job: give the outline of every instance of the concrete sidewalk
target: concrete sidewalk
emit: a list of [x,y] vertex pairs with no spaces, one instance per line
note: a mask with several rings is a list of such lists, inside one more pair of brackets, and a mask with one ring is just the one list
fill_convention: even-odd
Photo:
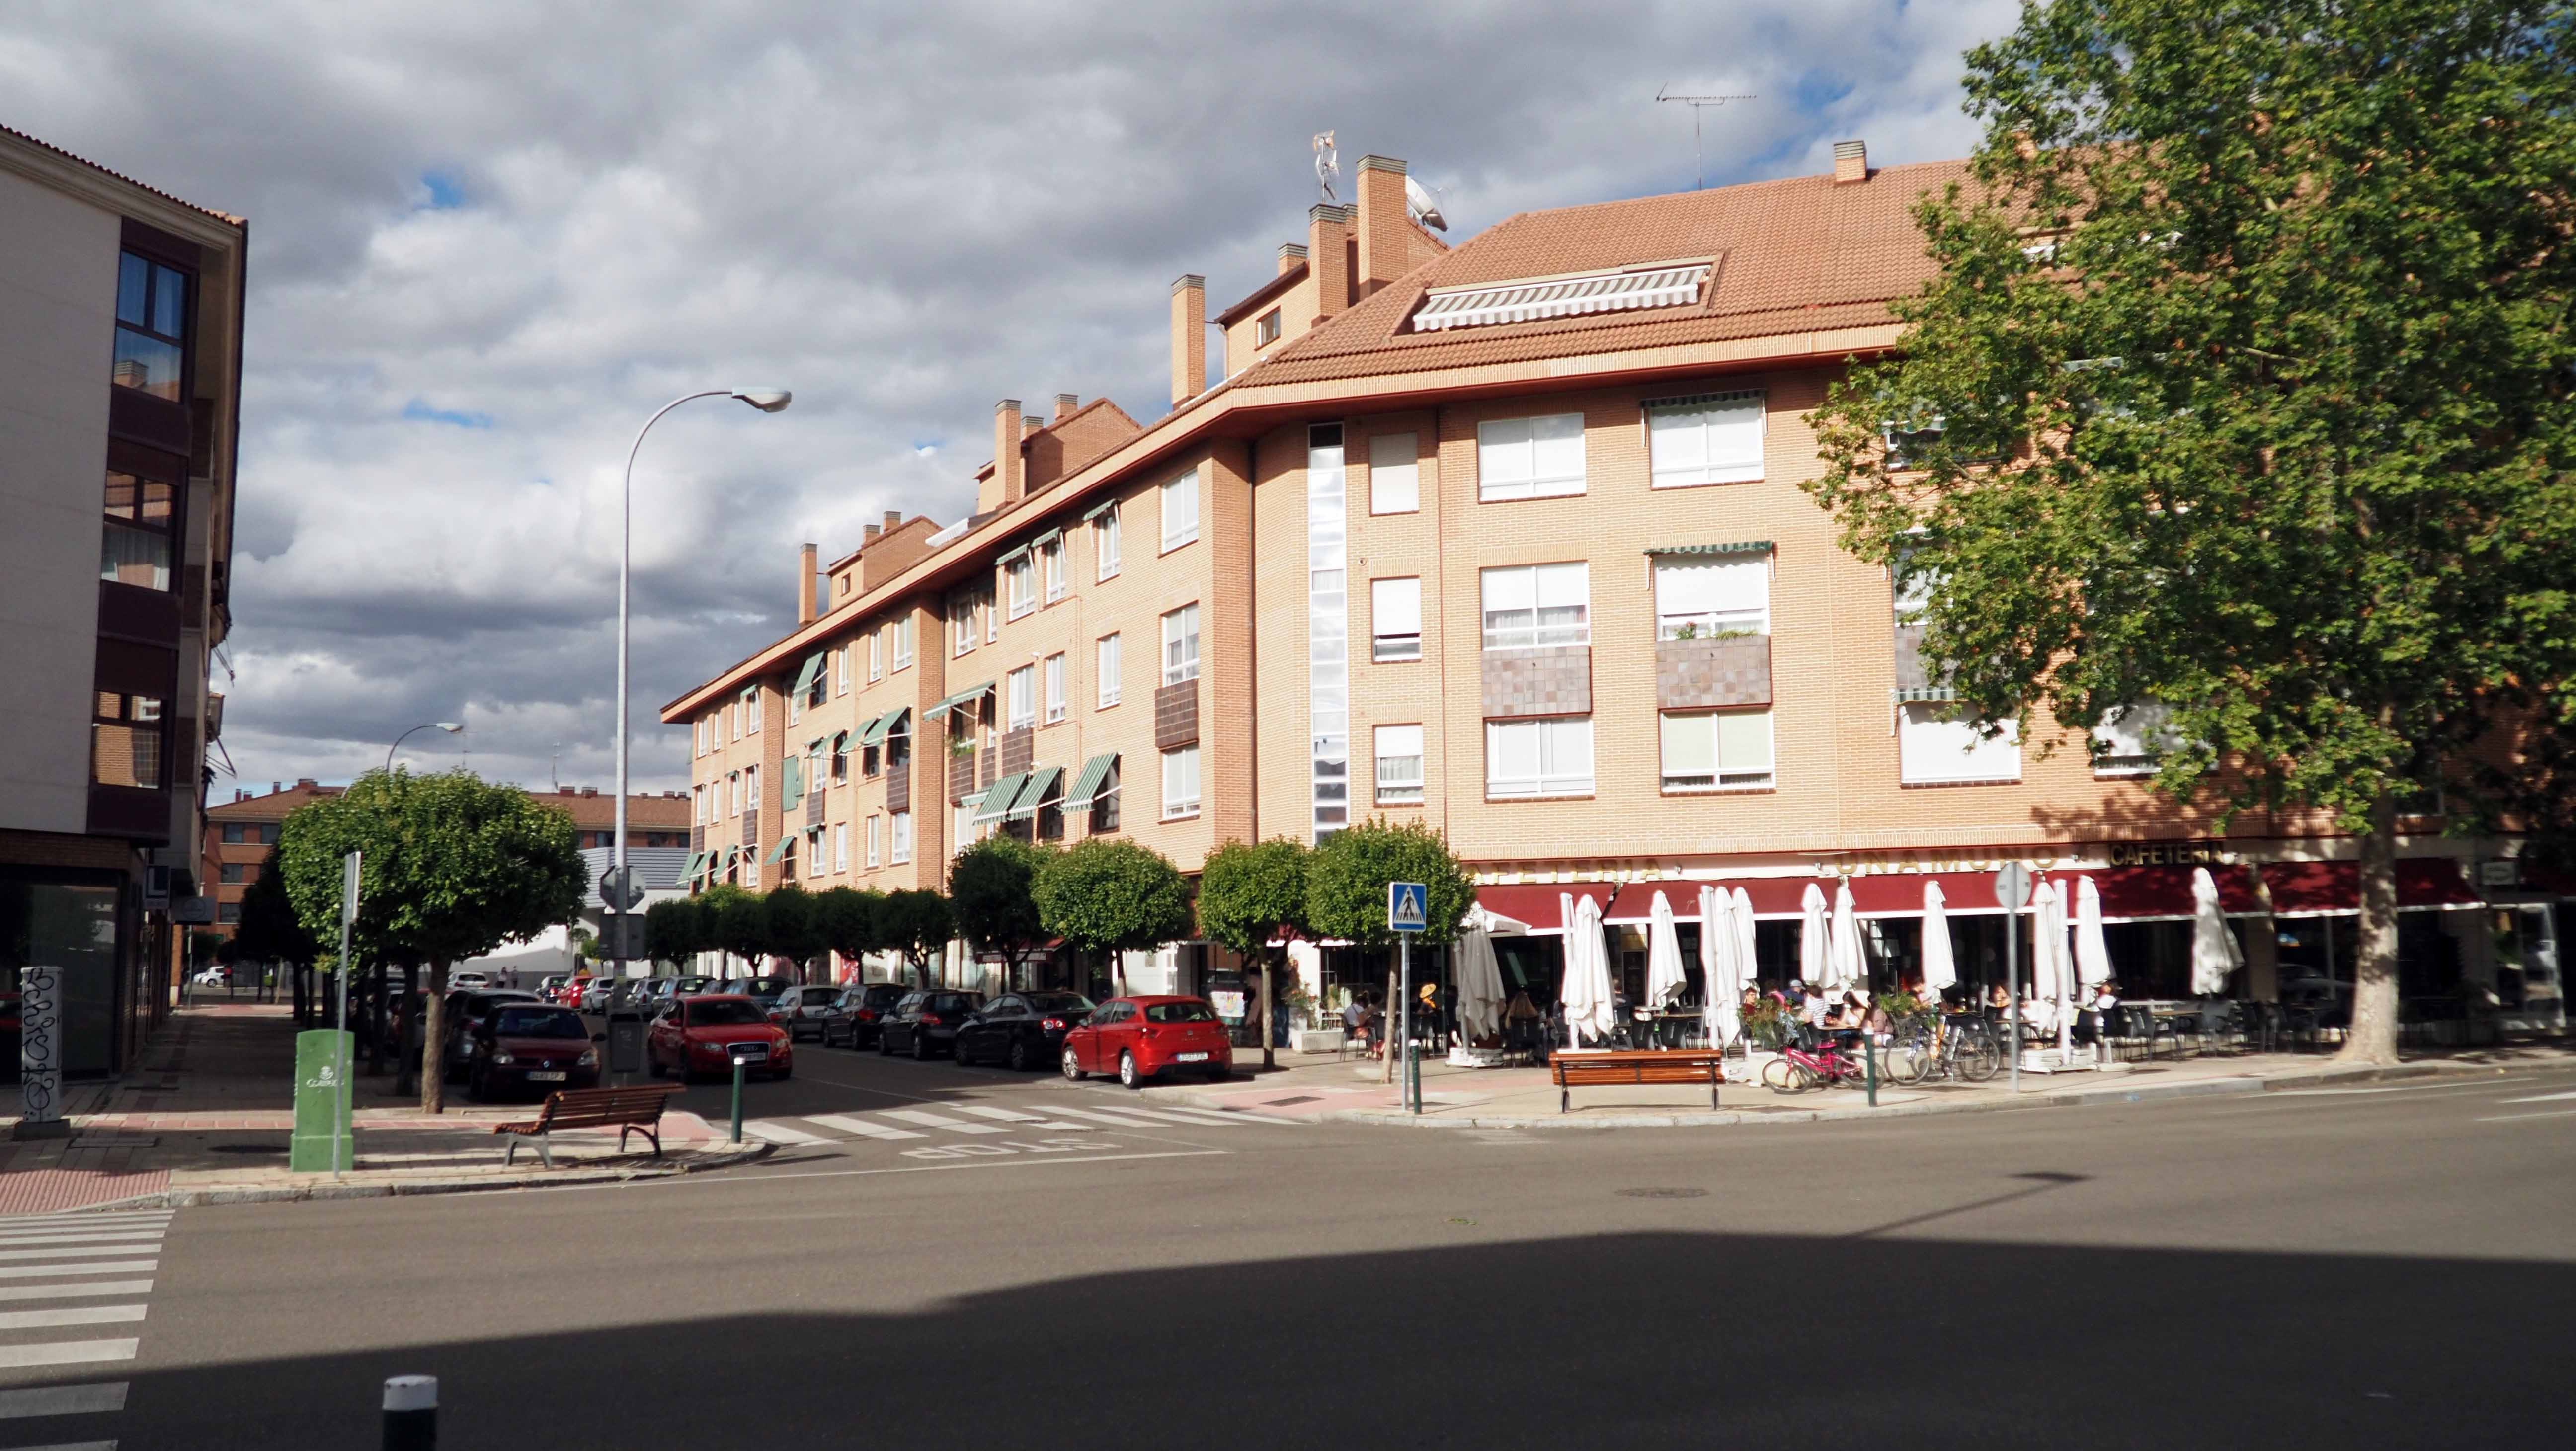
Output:
[[554,1169],[540,1168],[533,1140],[523,1141],[514,1166],[501,1164],[508,1138],[490,1132],[494,1122],[532,1119],[538,1104],[452,1106],[444,1115],[423,1114],[413,1096],[394,1097],[389,1076],[359,1077],[354,1108],[355,1165],[344,1175],[294,1173],[286,1167],[292,1124],[292,1073],[296,1027],[287,1006],[216,1002],[179,1009],[121,1081],[77,1087],[69,1096],[73,1134],[67,1139],[0,1144],[0,1215],[143,1203],[168,1205],[429,1193],[664,1177],[765,1157],[768,1145],[733,1145],[695,1113],[668,1110],[659,1125],[664,1153],[657,1160],[639,1135],[621,1152],[615,1130],[572,1130],[553,1136]]
[[1146,1087],[1145,1097],[1203,1107],[1394,1126],[1473,1128],[1613,1128],[1789,1124],[2233,1094],[2444,1073],[2496,1072],[2535,1062],[2567,1062],[2569,1048],[2552,1043],[2423,1053],[2393,1068],[2343,1068],[2321,1053],[2221,1053],[2125,1063],[2106,1071],[2024,1073],[2018,1097],[2002,1073],[1981,1086],[1938,1081],[1912,1088],[1881,1087],[1874,1108],[1862,1089],[1837,1089],[1785,1095],[1754,1085],[1727,1083],[1712,1111],[1706,1087],[1630,1086],[1575,1088],[1570,1112],[1559,1112],[1559,1094],[1546,1068],[1467,1069],[1429,1060],[1422,1065],[1423,1113],[1404,1110],[1397,1085],[1379,1083],[1383,1064],[1281,1052],[1275,1072],[1258,1072],[1258,1056],[1238,1050],[1236,1078],[1215,1084],[1171,1083]]

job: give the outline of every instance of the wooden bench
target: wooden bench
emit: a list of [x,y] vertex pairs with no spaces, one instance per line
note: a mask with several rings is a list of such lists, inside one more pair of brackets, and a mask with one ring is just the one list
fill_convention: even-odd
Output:
[[1707,1083],[1710,1091],[1712,1109],[1718,1108],[1718,1092],[1722,1077],[1723,1054],[1707,1050],[1662,1050],[1658,1051],[1556,1052],[1549,1058],[1553,1081],[1560,1089],[1560,1113],[1570,1112],[1570,1088],[1575,1086]]
[[551,1169],[550,1136],[552,1130],[619,1126],[619,1152],[624,1153],[629,1133],[643,1133],[651,1143],[654,1158],[662,1155],[657,1126],[670,1097],[681,1090],[672,1084],[559,1091],[550,1093],[536,1119],[492,1124],[490,1132],[511,1137],[505,1149],[505,1167],[512,1164],[520,1139],[535,1138],[543,1166]]

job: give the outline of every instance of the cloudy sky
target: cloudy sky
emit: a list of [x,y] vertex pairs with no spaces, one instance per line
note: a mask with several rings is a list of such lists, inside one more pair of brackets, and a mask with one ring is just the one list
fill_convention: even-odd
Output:
[[0,121],[253,225],[242,474],[225,744],[242,783],[349,777],[415,723],[462,719],[464,737],[415,736],[406,757],[542,786],[612,780],[617,481],[634,429],[668,398],[703,387],[788,386],[796,404],[772,417],[718,399],[689,405],[656,428],[635,474],[637,788],[686,786],[685,732],[653,724],[656,706],[792,624],[798,543],[841,555],[885,509],[951,520],[969,508],[995,399],[1107,394],[1146,421],[1165,411],[1167,285],[1180,272],[1205,273],[1214,307],[1256,286],[1315,198],[1308,138],[1336,130],[1346,171],[1366,151],[1402,157],[1440,195],[1454,241],[1517,211],[1689,188],[1695,180],[1691,112],[1656,91],[1758,95],[1704,116],[1710,183],[1827,171],[1832,140],[1862,136],[1880,164],[1961,154],[1973,131],[1958,109],[1962,49],[2011,25],[2011,0],[1693,0],[1672,4],[931,5],[692,3],[125,3],[19,0],[0,29]]

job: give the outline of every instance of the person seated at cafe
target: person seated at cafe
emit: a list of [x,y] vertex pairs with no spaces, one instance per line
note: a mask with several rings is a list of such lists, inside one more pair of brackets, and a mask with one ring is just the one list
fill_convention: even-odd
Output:
[[1807,1027],[1823,1027],[1832,1005],[1816,988],[1803,982],[1794,982],[1791,990],[1799,995],[1799,1019]]

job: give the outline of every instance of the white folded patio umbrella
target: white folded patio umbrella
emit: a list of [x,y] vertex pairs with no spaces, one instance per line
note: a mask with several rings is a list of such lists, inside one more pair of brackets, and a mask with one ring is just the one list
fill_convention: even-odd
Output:
[[1828,934],[1826,899],[1819,885],[1810,881],[1802,895],[1801,903],[1800,978],[1820,991],[1830,985],[1830,946]]
[[1758,977],[1758,964],[1755,917],[1747,889],[1738,886],[1732,892],[1737,948],[1739,998],[1742,986],[1754,983]]
[[1480,925],[1471,925],[1460,941],[1457,957],[1458,1011],[1461,1029],[1468,1041],[1498,1033],[1504,996],[1496,958],[1489,933]]
[[1866,990],[1867,968],[1853,899],[1848,882],[1839,882],[1835,893],[1829,936],[1832,985],[1840,991]]
[[1687,990],[1686,970],[1679,947],[1676,919],[1666,894],[1658,889],[1651,899],[1649,923],[1649,952],[1646,997],[1649,1005],[1662,1005]]
[[1738,939],[1733,898],[1727,891],[1704,885],[1700,890],[1701,916],[1700,953],[1705,991],[1704,1014],[1711,1049],[1721,1049],[1741,1031],[1740,998],[1748,975],[1738,961]]
[[2075,951],[2079,982],[2084,989],[2094,987],[2114,977],[2104,932],[2100,893],[2093,877],[2088,874],[2078,878]]
[[1569,1048],[1580,1047],[1579,1033],[1588,1033],[1596,1039],[1606,1038],[1614,1022],[1613,996],[1598,904],[1588,893],[1575,903],[1561,893],[1561,903],[1569,912],[1564,940],[1564,978],[1560,996],[1568,1024]]
[[2191,949],[2191,989],[2196,996],[2213,996],[2224,992],[2228,976],[2242,964],[2242,951],[2225,922],[2215,881],[2206,867],[2195,867],[2191,887],[2195,905]]
[[1954,986],[1957,980],[1953,948],[1946,920],[1945,895],[1937,879],[1925,881],[1921,955],[1923,967],[1923,985],[1927,996],[1934,996]]
[[2062,1048],[2071,1048],[2071,1004],[2075,990],[2067,945],[2066,920],[2058,889],[2043,876],[2034,888],[2033,902],[2035,921],[2033,961],[2033,994],[2050,1004],[2047,1021],[2055,1025]]

